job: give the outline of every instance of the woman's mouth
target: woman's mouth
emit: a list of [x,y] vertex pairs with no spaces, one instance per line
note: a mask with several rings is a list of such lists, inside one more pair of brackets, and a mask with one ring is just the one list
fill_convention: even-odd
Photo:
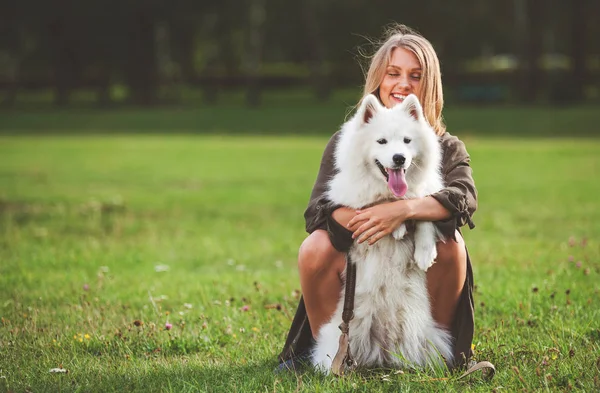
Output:
[[402,103],[407,96],[407,95],[396,93],[392,93],[391,96],[393,101],[398,103]]

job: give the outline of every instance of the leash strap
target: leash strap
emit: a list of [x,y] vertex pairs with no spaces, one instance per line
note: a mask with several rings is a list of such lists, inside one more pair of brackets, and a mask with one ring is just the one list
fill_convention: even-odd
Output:
[[349,339],[349,324],[354,316],[354,302],[356,279],[356,265],[351,261],[350,256],[346,253],[346,274],[345,287],[344,306],[342,316],[342,323],[339,327],[342,333],[340,337],[338,351],[333,360],[331,370],[334,375],[339,376],[343,376],[355,368],[356,363],[351,354]]
[[482,361],[473,365],[457,379],[461,379],[469,375],[478,370],[483,370],[484,376],[487,380],[491,380],[494,376],[496,372],[495,366],[488,361]]

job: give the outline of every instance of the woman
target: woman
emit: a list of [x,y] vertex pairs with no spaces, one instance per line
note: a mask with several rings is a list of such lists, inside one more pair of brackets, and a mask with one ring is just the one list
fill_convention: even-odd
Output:
[[298,264],[303,295],[283,350],[279,357],[282,367],[295,367],[294,360],[306,357],[321,326],[329,321],[335,310],[341,294],[345,264],[345,252],[353,241],[375,243],[407,220],[432,220],[447,240],[437,244],[438,254],[436,262],[427,272],[427,282],[434,320],[450,331],[454,339],[455,367],[466,365],[470,356],[474,325],[472,292],[473,282],[470,260],[459,228],[467,223],[474,228],[471,218],[477,206],[477,194],[471,173],[469,156],[462,142],[446,132],[442,119],[443,97],[439,61],[431,44],[423,37],[404,26],[398,26],[390,32],[371,60],[366,79],[363,97],[374,93],[387,108],[402,102],[407,95],[414,94],[419,98],[426,118],[439,137],[443,152],[442,172],[446,188],[433,195],[418,199],[389,202],[358,211],[333,205],[325,197],[326,184],[334,172],[333,156],[340,132],[333,135],[324,152],[319,172],[305,215],[308,236],[300,247]]

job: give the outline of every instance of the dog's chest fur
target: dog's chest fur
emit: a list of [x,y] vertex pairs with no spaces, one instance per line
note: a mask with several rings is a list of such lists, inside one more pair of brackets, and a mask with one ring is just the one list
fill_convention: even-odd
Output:
[[351,259],[356,262],[357,270],[356,279],[354,319],[350,322],[351,349],[358,363],[364,365],[391,365],[398,362],[393,358],[405,352],[416,352],[401,343],[414,341],[414,333],[406,325],[414,319],[420,320],[427,317],[420,314],[429,312],[429,306],[425,281],[425,273],[414,264],[408,256],[414,254],[414,242],[411,234],[407,234],[404,239],[398,241],[389,236],[370,246],[363,243],[354,245],[350,252]]

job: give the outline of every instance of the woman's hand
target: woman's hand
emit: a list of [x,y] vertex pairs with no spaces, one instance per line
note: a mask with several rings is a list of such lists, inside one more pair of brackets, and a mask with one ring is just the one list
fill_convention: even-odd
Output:
[[356,215],[349,221],[347,226],[353,233],[353,240],[358,238],[357,242],[361,243],[367,240],[369,245],[372,245],[385,236],[390,234],[404,222],[412,217],[412,210],[410,200],[400,200],[372,206],[372,207],[356,211]]

